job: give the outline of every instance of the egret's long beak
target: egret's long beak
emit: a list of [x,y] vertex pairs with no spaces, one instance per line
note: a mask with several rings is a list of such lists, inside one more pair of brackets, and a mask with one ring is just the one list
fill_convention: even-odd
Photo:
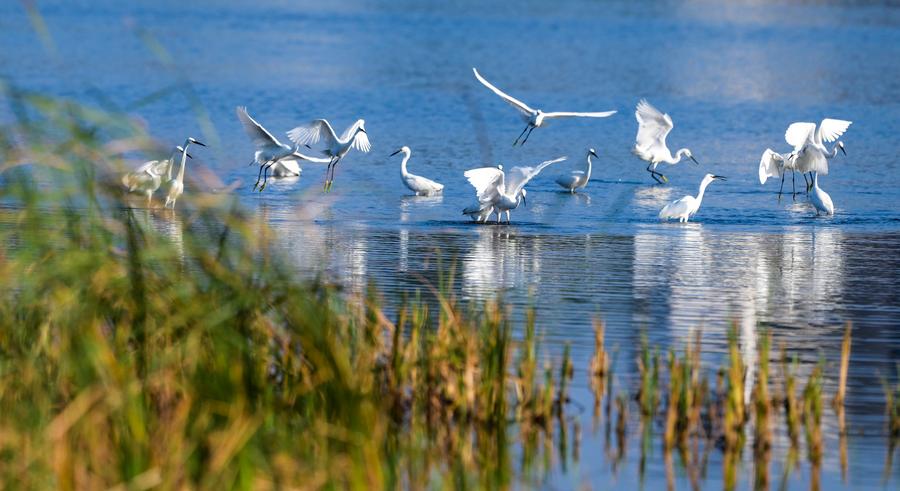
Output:
[[306,144],[302,145],[308,149],[312,149],[312,147],[310,145]]
[[402,151],[402,149],[398,149],[398,150],[394,152],[390,155],[391,157],[395,155],[396,155]]
[[692,156],[688,157],[697,165],[700,165],[698,161]]
[[843,145],[840,145],[839,147],[842,152],[846,157],[847,153],[845,150]]
[[714,175],[713,178],[719,180],[727,180],[726,177],[722,176]]
[[186,153],[186,156],[191,159],[193,159],[193,157],[188,153]]
[[359,131],[360,131],[367,134],[367,132],[364,128],[360,128]]
[[596,152],[592,151],[588,152],[595,157],[598,158],[599,158],[599,156]]

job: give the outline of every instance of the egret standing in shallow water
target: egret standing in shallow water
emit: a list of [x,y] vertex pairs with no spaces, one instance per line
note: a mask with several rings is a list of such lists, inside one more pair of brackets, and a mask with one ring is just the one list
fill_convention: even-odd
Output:
[[666,137],[675,125],[669,115],[663,113],[648,103],[645,99],[641,99],[637,105],[635,115],[639,125],[633,153],[643,160],[649,162],[647,170],[656,181],[661,184],[669,180],[661,173],[656,171],[657,164],[664,163],[672,165],[679,163],[683,157],[687,157],[695,163],[699,164],[688,148],[679,149],[673,157],[666,144]]
[[710,174],[706,174],[701,182],[698,195],[695,197],[688,195],[665,206],[659,213],[659,218],[664,220],[673,219],[677,219],[682,223],[687,222],[699,209],[707,186],[715,180],[725,180],[725,177]]
[[523,146],[534,129],[542,126],[545,120],[554,118],[575,117],[603,118],[609,117],[618,111],[590,112],[544,112],[539,109],[533,109],[523,102],[505,93],[490,83],[480,75],[476,68],[472,69],[477,80],[520,112],[527,125],[518,138],[514,141],[513,146],[515,146],[524,134],[525,138],[520,142]]
[[796,194],[794,175],[796,170],[796,164],[797,156],[796,152],[791,152],[787,154],[780,154],[770,149],[766,149],[761,157],[758,171],[760,184],[765,184],[766,180],[771,177],[781,177],[781,185],[778,195],[782,195],[784,180],[784,173],[789,169],[792,173],[792,180],[793,194]]
[[[135,179],[141,179],[142,174],[147,174],[151,168],[155,168],[155,173],[161,175],[165,172],[167,181],[171,180],[172,169],[176,156],[186,151],[180,145],[175,147],[172,154],[169,159],[147,161],[139,167],[134,170],[123,175],[122,182],[126,189],[130,189],[135,182]],[[188,158],[193,158],[188,154]]]
[[498,224],[501,219],[501,213],[506,211],[507,223],[510,223],[510,210],[517,208],[520,203],[527,204],[524,186],[549,165],[564,161],[568,157],[561,157],[556,159],[543,162],[535,167],[515,167],[511,169],[508,176],[502,171],[502,166],[478,168],[466,171],[464,174],[469,182],[475,189],[479,205],[478,209],[468,208],[462,212],[471,216],[486,217],[482,221],[494,211],[498,214]]
[[257,163],[260,167],[257,181],[252,189],[256,190],[258,186],[260,192],[264,190],[268,177],[268,170],[273,169],[273,175],[280,177],[299,176],[301,169],[297,160],[302,160],[323,163],[328,163],[328,159],[306,156],[298,151],[299,146],[293,147],[282,143],[277,139],[248,114],[246,107],[241,106],[236,109],[237,116],[247,134],[253,142],[257,149],[250,165]]
[[164,207],[169,207],[170,203],[173,211],[177,200],[183,193],[184,189],[184,179],[187,155],[186,150],[192,143],[202,146],[206,146],[206,145],[190,136],[185,142],[184,146],[185,150],[182,155],[179,171],[175,179],[170,182],[166,200]]
[[585,188],[591,177],[592,165],[591,156],[599,158],[594,149],[590,148],[588,151],[586,161],[586,169],[583,171],[576,170],[565,176],[561,176],[556,179],[557,184],[574,194],[576,189],[580,189]]
[[834,205],[830,195],[823,190],[818,185],[818,173],[814,173],[812,194],[811,194],[810,199],[816,210],[816,215],[823,213],[830,215],[834,215]]
[[288,132],[289,138],[297,144],[313,144],[319,141],[323,133],[326,147],[322,152],[330,158],[328,167],[326,171],[325,192],[330,191],[334,178],[334,170],[336,166],[349,151],[352,147],[367,154],[371,147],[364,125],[365,121],[360,119],[346,129],[342,135],[338,137],[329,122],[324,119],[316,119],[305,125],[296,127]]
[[[813,177],[811,173],[816,173],[824,175],[828,175],[828,164],[827,160],[835,157],[839,148],[846,155],[843,143],[838,140],[829,152],[824,144],[836,141],[849,127],[853,123],[849,121],[827,118],[822,120],[818,126],[814,123],[808,122],[799,122],[791,124],[785,132],[785,139],[788,144],[792,145],[797,156],[796,170],[804,174],[806,180],[806,173],[810,173],[810,179]],[[811,181],[807,181],[807,192],[812,185]]]
[[403,152],[404,155],[401,164],[401,175],[403,183],[418,196],[431,196],[442,193],[444,185],[424,177],[412,174],[407,171],[407,163],[411,155],[411,151],[408,146],[404,146],[390,155],[393,156]]

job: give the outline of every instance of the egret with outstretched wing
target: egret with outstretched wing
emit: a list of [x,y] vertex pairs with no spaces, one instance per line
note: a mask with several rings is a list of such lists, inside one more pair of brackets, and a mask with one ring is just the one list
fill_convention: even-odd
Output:
[[618,111],[590,112],[545,112],[539,109],[534,109],[523,102],[507,94],[496,87],[481,76],[477,69],[473,68],[474,75],[478,81],[520,112],[527,125],[518,138],[514,141],[513,146],[517,144],[524,134],[525,138],[521,140],[521,146],[525,143],[533,130],[542,126],[547,119],[575,117],[600,118],[609,117]]
[[674,127],[673,121],[669,115],[663,113],[648,103],[645,99],[641,99],[636,107],[635,115],[639,125],[633,153],[641,159],[648,162],[647,171],[650,172],[652,178],[661,184],[669,180],[661,173],[656,171],[657,166],[661,163],[672,165],[679,163],[683,156],[691,159],[695,164],[699,164],[688,148],[679,149],[673,157],[667,146],[666,141],[667,136]]
[[498,224],[501,219],[501,213],[506,211],[507,223],[510,223],[510,210],[517,208],[521,202],[527,205],[525,185],[549,165],[564,161],[568,157],[561,157],[556,159],[543,162],[533,167],[514,167],[507,174],[502,170],[502,166],[479,168],[466,171],[464,175],[476,191],[476,195],[479,205],[478,209],[471,207],[464,210],[464,214],[482,216],[489,207],[498,214]]
[[323,153],[330,158],[328,167],[326,171],[326,178],[324,188],[326,192],[330,190],[333,183],[335,167],[352,148],[367,154],[371,147],[365,128],[365,121],[360,119],[346,129],[339,138],[333,128],[326,119],[316,119],[304,125],[296,127],[288,132],[288,136],[294,143],[309,145],[317,143],[320,139],[324,139],[325,147]]
[[257,149],[250,165],[256,164],[260,166],[258,177],[253,189],[262,192],[265,188],[268,178],[268,171],[273,169],[273,175],[280,177],[299,176],[302,170],[297,162],[299,160],[323,163],[328,163],[329,159],[307,156],[298,151],[299,146],[293,147],[282,143],[269,132],[260,124],[248,114],[246,107],[241,106],[236,109],[237,116],[245,131],[252,141]]

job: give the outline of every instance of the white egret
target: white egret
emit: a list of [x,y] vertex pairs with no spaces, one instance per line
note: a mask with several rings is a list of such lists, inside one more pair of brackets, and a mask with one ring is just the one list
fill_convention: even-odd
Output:
[[150,207],[153,193],[160,187],[162,176],[165,172],[166,165],[165,161],[152,161],[154,165],[146,165],[142,166],[143,171],[130,173],[123,177],[122,181],[128,192],[147,195],[147,206]]
[[818,174],[816,171],[813,178],[813,187],[810,199],[816,210],[816,216],[820,213],[824,213],[828,215],[834,215],[834,205],[830,195],[823,190],[818,185]]
[[523,102],[505,93],[490,83],[480,75],[476,68],[472,69],[477,80],[520,112],[527,125],[518,138],[513,142],[514,147],[525,134],[525,136],[521,143],[523,146],[534,129],[542,126],[547,119],[571,117],[605,118],[614,114],[618,111],[590,112],[544,112],[539,109],[533,109]]
[[677,219],[683,223],[688,221],[699,209],[707,186],[715,180],[725,180],[725,177],[710,174],[706,174],[701,182],[698,195],[695,197],[688,195],[665,206],[659,213],[659,218],[664,220],[673,219]]
[[687,157],[695,163],[699,164],[688,148],[679,149],[673,157],[666,144],[666,138],[675,125],[669,115],[663,113],[648,103],[645,99],[641,99],[636,107],[635,115],[639,125],[633,153],[641,159],[648,162],[647,170],[658,183],[663,183],[669,181],[662,173],[655,171],[660,162],[672,165],[679,163],[683,157]]
[[[175,157],[185,151],[181,145],[175,147],[172,154],[169,159],[147,161],[133,171],[124,174],[121,181],[126,189],[130,188],[135,177],[141,174],[146,174],[151,167],[156,168],[158,174],[166,173],[166,181],[171,180],[171,175]],[[189,153],[187,158],[192,158]]]
[[[828,165],[827,160],[836,156],[839,148],[846,155],[842,141],[837,141],[830,151],[823,144],[836,141],[848,128],[853,123],[849,121],[825,118],[818,125],[810,122],[799,122],[791,124],[785,132],[785,140],[792,146],[797,154],[796,170],[804,174],[806,180],[806,174],[815,172],[824,175],[828,175]],[[807,180],[807,192],[812,184]]]
[[796,151],[785,154],[778,153],[770,149],[766,149],[762,155],[759,166],[759,182],[764,185],[768,178],[781,178],[781,186],[778,194],[781,195],[783,190],[784,178],[785,172],[789,170],[792,172],[792,186],[793,194],[796,194],[795,182],[794,178],[796,169],[797,155]]
[[[479,168],[466,171],[464,174],[471,185],[475,188],[478,201],[480,205],[478,212],[479,218],[487,212],[489,217],[490,212],[486,209],[491,206],[498,215],[498,224],[501,219],[501,213],[506,211],[507,223],[510,223],[510,210],[517,208],[520,202],[527,205],[525,185],[549,165],[564,161],[568,157],[561,157],[556,159],[543,162],[534,167],[515,167],[511,169],[508,176],[504,172],[501,166]],[[464,210],[464,214],[473,215],[471,207]],[[471,210],[467,214],[466,210]]]
[[404,146],[390,155],[393,156],[403,152],[404,155],[401,164],[401,175],[403,183],[418,196],[431,196],[442,193],[444,185],[424,177],[412,174],[407,171],[407,164],[412,152],[408,146]]
[[252,189],[256,190],[258,186],[260,192],[264,190],[268,177],[269,170],[273,170],[273,175],[280,177],[299,176],[301,171],[298,160],[302,160],[321,163],[328,163],[328,159],[307,156],[298,151],[300,145],[293,147],[282,143],[248,114],[246,107],[240,106],[236,110],[237,116],[247,134],[253,142],[257,149],[250,165],[256,164],[260,166],[257,181]]
[[586,168],[584,171],[576,170],[565,176],[561,176],[556,179],[557,184],[573,193],[578,189],[584,188],[590,180],[592,168],[591,156],[599,158],[594,149],[590,148],[588,151],[586,161]]
[[367,154],[371,147],[364,125],[365,121],[360,119],[346,129],[339,138],[334,130],[326,119],[316,119],[305,125],[296,127],[288,132],[288,136],[294,143],[307,145],[316,143],[324,135],[326,147],[322,152],[330,158],[328,167],[326,171],[325,191],[329,191],[333,183],[335,167],[352,147]]
[[206,145],[190,136],[184,143],[185,152],[182,153],[182,157],[178,174],[175,179],[170,182],[166,200],[164,207],[169,207],[170,203],[173,210],[174,210],[176,200],[183,194],[184,186],[184,178],[186,163],[186,159],[187,155],[186,150],[192,143],[202,146],[206,146]]

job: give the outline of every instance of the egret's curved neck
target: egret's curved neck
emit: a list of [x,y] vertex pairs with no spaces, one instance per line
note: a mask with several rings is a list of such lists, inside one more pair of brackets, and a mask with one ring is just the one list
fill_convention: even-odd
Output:
[[591,154],[588,154],[587,159],[587,165],[585,175],[585,181],[589,180],[591,176],[592,166]]
[[712,181],[713,180],[704,180],[701,184],[699,188],[699,192],[697,196],[697,199],[698,203],[702,201],[705,191],[707,187]]
[[815,172],[814,175],[813,181],[813,186],[815,189],[819,189],[818,182],[818,172]]
[[411,154],[412,153],[406,152],[404,152],[402,161],[401,166],[401,172],[404,177],[408,176],[409,174],[407,168],[407,163],[410,158]]
[[674,164],[680,162],[682,159],[689,151],[687,148],[683,148],[678,150],[673,158],[669,159],[669,163]]
[[837,155],[839,148],[839,142],[835,142],[834,146],[833,147],[830,152],[829,151],[826,155],[827,158],[833,158]]
[[[188,143],[184,146],[184,150],[182,154],[181,162],[179,172],[176,178],[178,182],[183,183],[184,176],[187,157],[187,151]],[[171,170],[171,165],[170,168]]]
[[176,159],[177,154],[178,156],[178,150],[176,149],[172,154],[169,160],[169,163],[166,174],[166,179],[171,181],[172,177],[172,170],[174,166]]

